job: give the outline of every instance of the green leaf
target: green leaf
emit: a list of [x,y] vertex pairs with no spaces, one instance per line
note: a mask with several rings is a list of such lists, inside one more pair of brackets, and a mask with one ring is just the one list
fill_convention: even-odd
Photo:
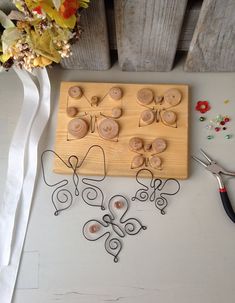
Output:
[[15,27],[14,23],[9,19],[7,15],[0,10],[0,24],[5,28],[10,28]]
[[1,37],[2,43],[2,47],[3,53],[7,53],[8,49],[15,44],[17,40],[21,37],[21,35],[19,31],[16,27],[12,28],[9,28],[5,29]]

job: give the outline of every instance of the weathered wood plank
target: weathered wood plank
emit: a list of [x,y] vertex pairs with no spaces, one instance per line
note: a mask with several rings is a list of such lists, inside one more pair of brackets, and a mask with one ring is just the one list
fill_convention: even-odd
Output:
[[182,28],[179,39],[179,41],[177,49],[181,51],[188,51],[197,23],[200,13],[201,5],[202,5],[201,1],[190,0],[187,6],[183,23]]
[[223,71],[235,71],[235,0],[204,0],[199,18],[193,37],[190,47],[185,66],[186,71],[204,72]]
[[6,13],[9,13],[11,9],[15,8],[14,7],[14,6],[10,0],[0,0],[0,10],[2,10]]
[[115,14],[117,37],[117,41],[119,61],[122,70],[133,71],[168,71],[172,69],[180,32],[185,11],[187,0],[114,0],[115,8]]
[[81,25],[84,31],[82,34],[81,38],[76,44],[72,46],[73,55],[68,58],[64,59],[61,64],[63,68],[72,69],[95,70],[107,70],[110,66],[110,61],[109,48],[107,28],[104,1],[105,0],[96,0],[94,1],[90,1],[90,5],[88,9],[84,10],[81,17]]

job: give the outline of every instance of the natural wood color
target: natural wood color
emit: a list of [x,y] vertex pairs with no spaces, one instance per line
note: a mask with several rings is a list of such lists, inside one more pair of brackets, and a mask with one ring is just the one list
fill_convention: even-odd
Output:
[[[81,159],[91,145],[98,144],[104,148],[107,160],[107,174],[111,176],[135,176],[138,169],[130,169],[131,161],[136,154],[129,150],[128,144],[130,139],[135,136],[143,138],[146,143],[151,143],[157,136],[166,139],[168,146],[166,150],[159,155],[163,161],[163,171],[153,170],[155,177],[167,178],[171,177],[183,179],[188,177],[188,85],[138,84],[102,83],[68,82],[62,82],[61,85],[56,138],[55,150],[65,161],[72,154],[76,154]],[[71,118],[67,116],[66,111],[67,106],[79,106],[80,113],[89,112],[94,114],[102,112],[109,116],[113,107],[121,105],[123,112],[123,116],[116,120],[120,125],[120,132],[118,142],[107,141],[100,138],[97,131],[94,134],[90,133],[85,137],[79,140],[67,141],[67,126]],[[153,90],[156,95],[162,95],[167,90],[171,88],[178,88],[181,92],[183,96],[181,103],[172,109],[177,113],[178,119],[177,123],[178,128],[167,127],[161,123],[154,123],[151,125],[143,127],[138,127],[140,114],[145,108],[137,103],[136,97],[138,90],[144,87],[147,87]],[[98,175],[102,174],[102,160],[101,153],[96,154],[96,150],[90,153],[88,161],[86,161],[79,171],[80,174],[89,175]],[[78,100],[68,98],[68,89],[74,85],[79,85],[84,92],[85,96]],[[114,86],[119,86],[124,92],[123,98],[119,101],[112,100],[107,94],[109,89]],[[91,107],[85,97],[89,99],[95,95],[101,97],[106,96],[98,107]],[[60,173],[72,173],[67,168],[55,159],[54,168],[55,172]],[[68,138],[72,139],[70,134]]]
[[202,72],[235,71],[235,0],[204,0],[199,18],[189,50],[185,66],[185,71]]
[[69,58],[63,59],[61,63],[62,67],[69,69],[94,70],[106,70],[110,68],[110,59],[108,38],[104,0],[97,0],[93,1],[90,1],[89,8],[88,8],[82,12],[81,17],[80,23],[82,27],[83,31],[80,39],[77,43],[72,46],[72,54]]
[[187,0],[114,0],[115,6],[115,14],[117,41],[119,63],[122,70],[131,71],[170,71],[173,65],[179,37],[184,16]]

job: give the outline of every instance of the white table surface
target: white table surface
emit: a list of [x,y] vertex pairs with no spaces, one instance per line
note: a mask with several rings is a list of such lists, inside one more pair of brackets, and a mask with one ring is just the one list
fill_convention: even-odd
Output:
[[[46,187],[39,172],[33,204],[18,281],[13,303],[49,303],[53,302],[68,303],[91,303],[108,302],[139,303],[143,302],[152,303],[209,303],[234,302],[235,294],[235,224],[228,219],[220,201],[216,180],[206,171],[190,159],[190,176],[188,180],[180,181],[182,189],[171,201],[165,216],[160,215],[153,205],[137,203],[131,207],[130,214],[139,218],[149,228],[134,237],[130,237],[125,240],[119,263],[115,264],[110,256],[104,251],[103,240],[93,243],[84,239],[81,230],[85,221],[92,218],[99,218],[100,214],[98,209],[85,206],[80,199],[67,211],[56,218],[53,214],[54,210],[50,198],[50,189]],[[190,125],[190,154],[198,154],[200,146],[227,168],[235,171],[235,77],[234,73],[184,73],[181,64],[170,73],[140,73],[121,72],[116,64],[111,70],[102,72],[80,71],[66,71],[57,67],[49,71],[52,85],[52,113],[50,122],[40,144],[40,152],[48,148],[53,148],[60,81],[78,81],[148,83],[185,83],[191,86]],[[2,196],[7,166],[7,155],[10,141],[19,113],[22,101],[22,87],[14,72],[0,73],[0,169],[0,192]],[[194,111],[196,100],[206,99],[210,101],[212,109],[207,115],[208,119],[220,114],[229,114],[232,118],[228,132],[233,134],[234,138],[226,140],[222,132],[218,133],[213,140],[208,140],[205,124],[198,121],[199,114]],[[133,195],[138,188],[134,179],[126,178],[108,178],[105,193],[106,197],[116,194]],[[235,180],[229,179],[228,186],[235,205]],[[228,105],[223,104],[226,99],[231,100]]]

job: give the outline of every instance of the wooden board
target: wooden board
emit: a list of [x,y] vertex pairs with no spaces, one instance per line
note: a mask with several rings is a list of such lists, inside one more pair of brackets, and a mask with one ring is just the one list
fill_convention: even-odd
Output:
[[[141,137],[147,143],[151,143],[154,139],[158,137],[166,139],[168,147],[163,153],[159,154],[163,162],[163,170],[152,170],[155,177],[168,178],[170,177],[175,178],[184,179],[188,177],[188,85],[150,84],[132,84],[110,83],[61,82],[58,116],[58,123],[56,137],[55,151],[65,160],[72,154],[77,155],[81,160],[91,145],[97,144],[103,147],[106,155],[107,175],[114,176],[135,176],[138,169],[130,169],[132,159],[136,154],[128,149],[128,141],[134,136]],[[97,130],[81,139],[73,140],[72,136],[68,134],[67,127],[68,123],[72,118],[68,117],[66,113],[67,106],[77,106],[80,111],[80,115],[84,112],[99,115],[100,112],[109,115],[113,107],[120,106],[123,111],[123,116],[117,120],[120,126],[120,130],[118,142],[107,141],[99,137]],[[180,90],[182,97],[181,103],[172,109],[177,113],[177,128],[170,127],[165,125],[161,122],[155,122],[149,126],[139,127],[139,121],[140,113],[147,108],[138,104],[136,96],[139,89],[147,87],[154,91],[155,95],[163,95],[169,88],[176,88]],[[101,152],[98,149],[93,151],[84,163],[79,170],[79,174],[90,175],[102,175],[103,171]],[[68,96],[68,89],[74,85],[79,85],[84,93],[83,97],[77,101]],[[119,86],[123,91],[123,96],[121,100],[117,101],[112,100],[108,95],[109,89],[114,86]],[[55,159],[54,166],[54,171],[58,173],[72,173],[61,162]],[[99,96],[103,100],[98,107],[91,107],[87,100],[90,100],[93,95]]]
[[182,24],[187,3],[187,0],[114,0],[117,43],[119,63],[122,70],[131,71],[170,71],[172,68],[174,60]]
[[235,71],[235,0],[204,0],[197,25],[190,46],[185,66],[185,71],[202,72],[216,72],[220,71],[224,72],[229,71]]
[[72,56],[69,57],[62,60],[61,64],[63,68],[71,69],[92,70],[106,70],[110,68],[110,61],[109,46],[107,28],[105,9],[104,0],[97,0],[95,1],[90,1],[89,7],[82,12],[80,22],[83,32],[80,39],[76,44],[72,45]]

